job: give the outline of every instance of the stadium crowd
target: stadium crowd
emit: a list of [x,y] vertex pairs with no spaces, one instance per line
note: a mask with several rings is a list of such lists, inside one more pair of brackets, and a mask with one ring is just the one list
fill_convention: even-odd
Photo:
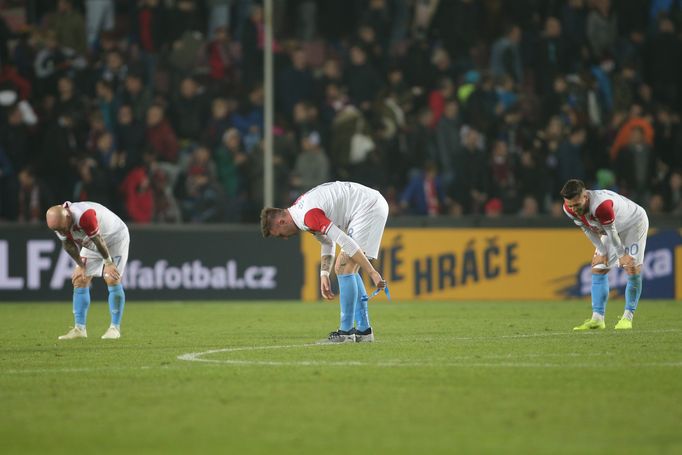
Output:
[[[286,206],[307,189],[331,179],[353,180],[378,189],[387,197],[393,215],[486,214],[561,215],[559,190],[567,178],[583,178],[590,187],[616,189],[651,212],[682,215],[682,0],[275,0],[275,170],[277,206]],[[102,203],[136,223],[218,222],[255,222],[263,203],[263,8],[256,0],[57,0],[2,3],[5,8],[23,4],[26,22],[17,27],[0,18],[0,220],[42,221],[47,206],[65,200],[88,200]]]

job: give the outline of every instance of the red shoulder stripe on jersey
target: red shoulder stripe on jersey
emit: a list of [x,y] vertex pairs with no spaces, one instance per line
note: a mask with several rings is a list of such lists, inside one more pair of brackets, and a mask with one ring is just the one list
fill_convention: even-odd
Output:
[[87,209],[81,216],[79,222],[81,229],[85,232],[88,237],[93,237],[98,233],[99,229],[96,213],[94,209]]
[[596,217],[602,225],[608,225],[612,224],[615,220],[615,213],[613,207],[613,201],[609,199],[604,201],[596,208],[595,213]]
[[322,210],[318,208],[314,208],[305,213],[304,219],[304,223],[311,231],[318,232],[325,234],[331,225],[331,221],[327,218],[325,214]]

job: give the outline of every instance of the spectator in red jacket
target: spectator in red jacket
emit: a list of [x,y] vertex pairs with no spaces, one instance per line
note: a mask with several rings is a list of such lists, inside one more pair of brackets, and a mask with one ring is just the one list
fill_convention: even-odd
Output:
[[126,177],[122,183],[120,188],[124,198],[125,207],[128,215],[129,220],[138,223],[149,223],[152,219],[154,210],[153,197],[153,193],[150,185],[150,181],[145,167],[141,166],[132,170]]
[[178,159],[179,149],[179,144],[175,133],[170,124],[164,117],[164,108],[158,104],[154,104],[147,110],[147,124],[146,139],[150,146],[155,152],[160,160],[172,163],[176,163]]

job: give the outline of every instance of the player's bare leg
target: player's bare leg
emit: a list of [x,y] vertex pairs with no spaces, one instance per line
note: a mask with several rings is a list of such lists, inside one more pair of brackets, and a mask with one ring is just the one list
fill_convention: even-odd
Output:
[[592,260],[592,288],[591,292],[592,300],[592,316],[580,325],[573,328],[573,330],[578,331],[601,329],[605,329],[604,315],[609,292],[608,276],[607,275],[609,271],[607,261],[608,263],[608,257],[595,254]]
[[117,339],[121,337],[120,328],[120,323],[125,301],[125,294],[122,287],[120,274],[113,263],[104,267],[103,277],[108,287],[109,295],[108,300],[111,317],[111,323],[106,332],[102,335],[101,339]]
[[325,341],[334,343],[355,342],[355,337],[353,323],[355,304],[358,297],[357,283],[355,279],[355,275],[359,267],[347,254],[342,251],[337,258],[335,265],[335,269],[339,285],[340,321],[338,330],[331,332]]
[[631,265],[624,265],[624,268],[628,276],[628,282],[625,291],[626,307],[623,315],[614,328],[620,330],[627,330],[632,329],[632,321],[642,290],[641,265],[635,266],[633,261],[626,261],[631,263]]
[[[358,289],[358,299],[355,307],[354,316],[356,326],[355,330],[356,342],[374,342],[374,334],[370,323],[368,311],[368,304],[369,298],[362,278],[356,271],[355,276]],[[372,266],[376,268],[376,259],[369,259]]]

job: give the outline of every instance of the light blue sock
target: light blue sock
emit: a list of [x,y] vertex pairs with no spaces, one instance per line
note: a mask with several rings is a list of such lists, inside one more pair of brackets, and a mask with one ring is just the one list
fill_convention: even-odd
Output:
[[108,286],[109,293],[108,300],[111,317],[111,324],[117,327],[119,327],[125,303],[125,294],[122,285],[118,284],[119,285]]
[[361,276],[358,273],[354,274],[357,283],[358,295],[358,299],[355,308],[354,315],[357,331],[366,331],[370,326],[368,311],[368,296]]
[[87,315],[90,303],[90,292],[89,287],[84,288],[80,288],[76,287],[73,293],[73,311],[75,319],[75,325],[85,327],[86,323]]
[[592,308],[593,312],[603,315],[605,314],[605,309],[608,298],[609,290],[608,276],[605,274],[592,274],[592,286],[591,290],[592,298]]
[[358,299],[358,291],[355,274],[347,274],[343,275],[337,275],[339,286],[340,314],[340,325],[339,329],[345,331],[349,331],[353,328],[354,309],[356,302]]
[[634,313],[637,307],[639,299],[641,295],[642,289],[642,278],[640,274],[635,275],[630,275],[627,282],[625,292],[625,309]]

